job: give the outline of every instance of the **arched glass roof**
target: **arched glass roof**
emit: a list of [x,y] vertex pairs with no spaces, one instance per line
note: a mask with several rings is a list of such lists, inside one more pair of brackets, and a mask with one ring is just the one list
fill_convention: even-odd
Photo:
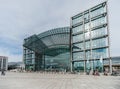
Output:
[[[33,35],[25,39],[24,38],[24,42],[23,46],[36,52],[41,53],[45,52],[49,55],[51,54],[47,53],[48,52],[50,52],[50,50],[55,50],[55,48],[64,49],[66,47],[67,50],[69,48],[70,34],[70,28],[68,27],[63,27],[61,28],[57,28],[41,33],[37,35]],[[58,54],[56,53],[61,53],[66,51],[60,51],[62,52],[57,52],[51,55],[52,56],[54,56]]]

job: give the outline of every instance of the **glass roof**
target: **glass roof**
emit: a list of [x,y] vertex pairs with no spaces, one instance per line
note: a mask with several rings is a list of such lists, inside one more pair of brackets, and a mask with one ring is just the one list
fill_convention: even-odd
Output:
[[[70,39],[69,40],[70,36],[70,28],[68,27],[64,27],[62,28],[58,28],[54,29],[41,33],[37,35],[33,35],[25,39],[24,38],[24,42],[23,46],[27,48],[32,50],[33,51],[40,53],[48,52],[50,50],[55,50],[56,47],[56,50],[58,46],[59,49],[64,49],[63,47],[63,46],[66,47],[67,50],[69,47],[69,43]],[[50,56],[58,55],[57,52],[52,55]],[[64,50],[62,51],[65,52]],[[50,55],[49,52],[48,54]],[[66,46],[67,44],[68,46]],[[63,48],[60,48],[61,47]]]

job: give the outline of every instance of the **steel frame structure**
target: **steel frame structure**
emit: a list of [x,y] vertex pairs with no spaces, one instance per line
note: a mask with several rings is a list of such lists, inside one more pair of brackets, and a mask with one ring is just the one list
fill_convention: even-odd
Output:
[[[104,48],[108,50],[109,51],[105,54],[109,56],[106,57],[109,59],[109,72],[112,73],[112,64],[110,54],[110,36],[109,27],[108,12],[108,2],[106,1],[102,3],[100,3],[100,4],[93,7],[78,14],[72,17],[71,16],[70,28],[71,36],[70,34],[71,38],[71,71],[72,73],[73,69],[74,62],[78,62],[83,61],[84,63],[84,72],[86,72],[86,63],[88,60],[85,58],[87,57],[86,54],[87,51],[90,51],[90,56],[89,60],[90,62],[91,60],[90,64],[92,68],[93,71],[93,65],[91,62],[93,61],[94,64],[95,59],[96,60],[98,60],[94,58],[93,55],[93,50],[102,49]],[[92,47],[93,43],[93,40],[98,39],[103,39],[101,38],[105,38],[107,42],[107,45],[102,47],[98,47],[96,48]],[[108,29],[104,29],[107,31],[105,35],[99,36],[93,38],[92,36],[92,32],[97,29],[101,28],[105,28],[105,27]],[[102,17],[106,17],[104,19],[106,22],[102,24],[100,24],[96,26],[92,27],[92,22],[95,20],[102,18]],[[83,56],[82,60],[75,60],[73,57],[74,52],[83,52],[84,58]],[[76,44],[79,43],[83,43],[84,49],[82,50],[77,51],[73,51],[73,47],[75,43]],[[83,40],[80,40],[76,42],[73,42],[74,36],[77,36],[81,34],[83,34]],[[89,29],[88,27],[89,35],[89,39],[86,39],[86,38],[85,34],[87,33],[85,27],[86,23],[89,23]],[[98,10],[99,12],[99,8],[100,10],[102,7],[104,11],[101,13],[98,12],[95,16],[94,15],[93,13],[92,15],[93,12]],[[75,33],[74,32],[75,29],[73,28],[76,28],[80,26],[83,25],[81,29],[83,30],[81,32],[79,27],[79,31]],[[89,41],[90,48],[88,48],[90,49],[86,48],[86,42]],[[85,17],[86,14],[88,14],[88,18]]]

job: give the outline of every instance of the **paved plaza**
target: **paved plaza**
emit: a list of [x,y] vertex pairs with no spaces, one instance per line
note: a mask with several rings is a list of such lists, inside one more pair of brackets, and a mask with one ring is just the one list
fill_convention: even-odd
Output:
[[48,73],[50,74],[42,73],[21,73],[7,72],[5,76],[0,76],[0,89],[120,89],[120,76],[98,76],[88,75],[72,74],[56,74]]

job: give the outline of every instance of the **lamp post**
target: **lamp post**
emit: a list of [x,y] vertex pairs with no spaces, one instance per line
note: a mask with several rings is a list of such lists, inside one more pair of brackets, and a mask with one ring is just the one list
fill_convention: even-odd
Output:
[[52,71],[53,59],[51,59],[50,62],[51,66],[50,64],[51,68],[51,73]]
[[101,55],[100,60],[102,68],[102,73],[103,71],[103,57]]

